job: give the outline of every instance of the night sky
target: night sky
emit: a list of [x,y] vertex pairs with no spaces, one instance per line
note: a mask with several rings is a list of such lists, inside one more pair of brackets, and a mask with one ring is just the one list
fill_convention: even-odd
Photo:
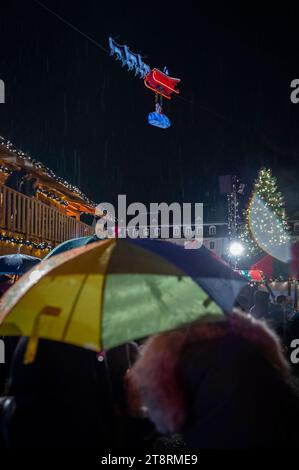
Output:
[[114,201],[117,194],[126,193],[129,201],[156,202],[160,201],[197,202],[217,200],[218,175],[236,173],[250,186],[261,165],[269,165],[278,179],[290,208],[299,207],[299,106],[290,102],[290,81],[299,77],[298,28],[296,11],[285,7],[285,11],[276,11],[272,5],[267,12],[242,5],[239,9],[220,9],[214,2],[209,12],[196,2],[167,3],[129,2],[101,2],[97,0],[73,1],[44,0],[45,4],[107,49],[109,34],[122,44],[127,43],[133,52],[142,52],[145,62],[154,67],[168,67],[170,75],[181,78],[181,96],[165,103],[164,111],[172,121],[172,127],[166,131],[147,125],[147,115],[154,107],[154,96],[132,72],[128,72],[105,52],[44,10],[32,0],[2,0],[0,23],[1,46],[0,53],[0,78],[6,82],[6,105],[0,105],[0,134],[8,138],[18,147],[39,159],[69,181],[77,185],[96,201]]

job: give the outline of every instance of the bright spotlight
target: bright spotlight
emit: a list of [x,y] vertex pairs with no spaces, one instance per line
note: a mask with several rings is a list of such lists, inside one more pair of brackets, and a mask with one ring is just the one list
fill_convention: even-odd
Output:
[[244,251],[244,246],[238,241],[232,241],[229,246],[229,251],[232,256],[237,257],[241,256]]

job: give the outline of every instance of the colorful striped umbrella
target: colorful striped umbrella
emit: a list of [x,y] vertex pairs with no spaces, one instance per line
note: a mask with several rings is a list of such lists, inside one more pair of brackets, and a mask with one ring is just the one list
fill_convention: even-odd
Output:
[[0,303],[0,335],[24,335],[30,337],[27,361],[32,361],[39,337],[69,343],[98,351],[111,348],[131,340],[141,338],[155,333],[174,328],[184,323],[192,321],[207,313],[220,315],[231,310],[236,297],[246,282],[226,265],[218,260],[205,248],[197,250],[186,250],[169,242],[154,240],[121,240],[109,239],[67,251],[42,262],[7,291]]

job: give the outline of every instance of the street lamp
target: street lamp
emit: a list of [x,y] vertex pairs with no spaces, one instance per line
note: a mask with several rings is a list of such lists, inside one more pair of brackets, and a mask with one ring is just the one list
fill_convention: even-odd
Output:
[[237,269],[237,263],[238,259],[244,252],[244,246],[241,242],[237,240],[233,240],[229,245],[228,249],[230,254],[230,257],[234,260],[232,264],[234,267],[234,269]]
[[234,257],[234,258],[238,257],[242,255],[244,251],[244,247],[242,243],[238,241],[235,240],[230,243],[229,248],[230,255]]

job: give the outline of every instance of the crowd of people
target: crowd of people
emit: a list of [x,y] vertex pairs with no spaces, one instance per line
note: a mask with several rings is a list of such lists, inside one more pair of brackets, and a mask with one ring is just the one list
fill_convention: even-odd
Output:
[[[254,304],[250,307],[249,303],[246,300],[245,296],[241,295],[237,300],[237,305],[242,311],[250,313],[253,317],[266,323],[272,331],[274,331],[279,338],[286,355],[290,358],[291,352],[291,347],[292,341],[299,338],[299,313],[293,305],[293,300],[289,297],[283,294],[278,295],[276,298],[267,291],[265,290],[257,290],[254,295]],[[299,377],[299,364],[291,364],[294,372]]]
[[281,296],[271,303],[268,292],[257,290],[254,297],[254,304],[250,305],[243,294],[238,297],[235,310],[229,315],[221,317],[207,315],[196,322],[103,352],[97,353],[62,343],[40,340],[36,359],[31,365],[25,365],[23,360],[29,338],[5,337],[6,363],[1,367],[0,430],[0,448],[136,448],[150,450],[183,449],[294,448],[299,445],[299,402],[297,378],[298,372],[290,363],[288,352],[290,338],[298,334],[298,313],[291,309],[287,297]]

